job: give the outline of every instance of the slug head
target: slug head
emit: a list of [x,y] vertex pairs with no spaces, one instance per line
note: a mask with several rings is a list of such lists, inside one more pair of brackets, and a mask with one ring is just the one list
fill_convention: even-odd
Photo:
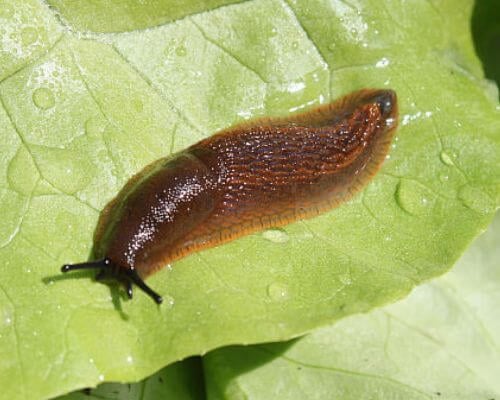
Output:
[[109,278],[122,282],[125,284],[127,294],[129,298],[133,297],[132,283],[136,285],[155,301],[157,304],[161,304],[163,300],[160,295],[147,286],[134,268],[122,268],[113,262],[108,258],[104,258],[99,260],[75,264],[66,264],[61,267],[61,272],[65,273],[70,271],[86,269],[97,269],[101,271],[95,276],[97,281]]

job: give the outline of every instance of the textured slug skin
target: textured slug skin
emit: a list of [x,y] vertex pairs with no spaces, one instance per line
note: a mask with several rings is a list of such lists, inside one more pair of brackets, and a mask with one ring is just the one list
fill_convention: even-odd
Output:
[[135,268],[143,278],[165,265],[192,252],[217,245],[250,233],[317,215],[347,200],[370,180],[383,163],[396,127],[398,116],[396,94],[389,90],[364,89],[307,112],[284,118],[266,118],[236,126],[209,137],[178,153],[153,163],[131,179],[114,200],[110,202],[101,215],[95,237],[95,252],[97,257],[106,257],[121,268]]

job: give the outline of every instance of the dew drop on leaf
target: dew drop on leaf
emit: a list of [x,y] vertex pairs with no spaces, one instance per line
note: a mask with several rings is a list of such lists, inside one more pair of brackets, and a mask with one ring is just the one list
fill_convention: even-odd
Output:
[[287,233],[285,231],[278,229],[270,229],[263,232],[262,235],[263,238],[270,241],[274,243],[285,243],[289,241],[289,237]]
[[179,45],[181,46],[176,47],[175,52],[178,57],[185,57],[187,53],[186,47],[183,45]]
[[455,152],[443,150],[440,154],[440,160],[446,165],[451,166],[455,165],[454,164],[453,158],[454,160],[457,156]]
[[20,147],[9,163],[7,171],[7,178],[10,187],[17,192],[24,195],[29,195],[39,179],[39,175],[35,165],[31,156],[25,147]]
[[6,312],[5,314],[6,314],[3,319],[3,323],[4,321],[5,326],[10,326],[12,323],[12,319],[10,315],[11,314]]
[[95,175],[97,174],[95,165],[91,163],[85,155],[85,152],[78,149],[71,150],[63,149],[57,149],[40,146],[36,148],[36,157],[39,167],[43,171],[44,177],[51,185],[68,194],[72,194],[86,187]]
[[352,278],[350,273],[345,273],[347,274],[341,274],[339,277],[340,282],[345,285],[348,286],[352,284]]
[[28,46],[36,42],[37,38],[38,38],[38,34],[36,29],[32,27],[27,27],[22,30],[21,35],[22,43],[24,46]]
[[432,195],[429,190],[417,182],[409,179],[401,179],[397,186],[395,195],[397,204],[406,212],[413,215],[419,215],[427,212],[431,204],[431,197]]
[[270,298],[275,301],[283,301],[287,299],[288,299],[289,295],[288,290],[288,286],[285,284],[276,282],[271,284],[267,287],[267,293]]
[[54,95],[50,89],[44,88],[37,88],[33,93],[32,98],[35,105],[42,110],[46,110],[52,108],[55,104],[55,100]]
[[449,180],[449,176],[445,173],[440,173],[439,176],[440,181],[444,183],[448,181]]
[[173,308],[175,302],[174,298],[168,295],[164,296],[161,297],[163,297],[163,301],[162,306],[163,306],[169,309]]

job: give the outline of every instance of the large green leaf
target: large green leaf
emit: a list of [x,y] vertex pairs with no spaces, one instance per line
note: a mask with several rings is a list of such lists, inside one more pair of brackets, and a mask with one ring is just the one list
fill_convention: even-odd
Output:
[[498,324],[497,311],[500,306],[500,246],[500,213],[495,221],[464,255],[451,272],[416,289],[404,300],[366,314],[349,317],[329,327],[320,329],[302,339],[276,344],[228,347],[208,353],[204,358],[204,379],[200,379],[198,363],[190,359],[172,365],[142,382],[130,385],[104,384],[89,393],[94,397],[84,397],[80,391],[59,400],[104,398],[125,400],[149,399],[158,387],[163,389],[163,398],[198,398],[202,391],[199,387],[205,380],[208,386],[208,397],[213,399],[338,398],[347,399],[419,399],[424,398],[459,399],[497,398],[500,394],[498,378],[500,371],[500,330]]
[[[470,41],[469,24],[471,0],[436,4],[431,2],[249,1],[187,16],[200,10],[199,1],[182,9],[184,19],[148,29],[141,29],[176,17],[149,18],[148,1],[143,8],[125,7],[122,11],[131,15],[113,22],[114,2],[101,2],[98,9],[86,9],[83,2],[52,2],[53,10],[42,1],[2,0],[0,10],[0,183],[1,212],[0,231],[0,387],[5,398],[45,398],[107,380],[135,381],[178,359],[224,345],[288,339],[352,313],[402,298],[418,283],[445,272],[491,218],[498,204],[500,188],[500,127],[497,94],[484,81]],[[246,118],[286,113],[325,102],[362,87],[390,87],[398,92],[401,113],[400,130],[382,171],[364,191],[346,205],[313,220],[258,234],[185,258],[147,280],[167,300],[160,308],[139,292],[133,301],[124,301],[118,291],[92,281],[86,273],[61,278],[58,273],[61,264],[86,260],[92,246],[92,234],[100,211],[132,174],[149,162]],[[107,29],[91,15],[106,15]]]
[[323,399],[327,398],[350,399],[416,399],[494,399],[500,397],[500,322],[498,315],[500,298],[500,214],[491,227],[467,252],[452,271],[442,277],[415,289],[407,299],[367,314],[349,317],[329,327],[320,329],[300,340],[286,343],[220,349],[208,354],[204,360],[206,378],[209,390],[208,397],[215,399]]

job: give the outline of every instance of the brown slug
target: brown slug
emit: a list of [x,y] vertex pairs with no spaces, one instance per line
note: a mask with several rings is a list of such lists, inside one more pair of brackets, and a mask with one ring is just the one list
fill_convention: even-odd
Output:
[[218,245],[250,233],[272,227],[282,226],[297,220],[312,217],[330,209],[349,199],[371,179],[384,161],[397,125],[398,112],[396,94],[390,90],[364,89],[306,112],[281,118],[265,118],[231,127],[197,143],[180,152],[154,162],[135,175],[101,213],[94,239],[96,261],[62,266],[62,272],[91,268],[101,269],[96,280],[109,276],[126,284],[128,297],[132,298],[132,282],[160,304],[163,299],[143,282],[145,278],[166,264],[199,250]]

